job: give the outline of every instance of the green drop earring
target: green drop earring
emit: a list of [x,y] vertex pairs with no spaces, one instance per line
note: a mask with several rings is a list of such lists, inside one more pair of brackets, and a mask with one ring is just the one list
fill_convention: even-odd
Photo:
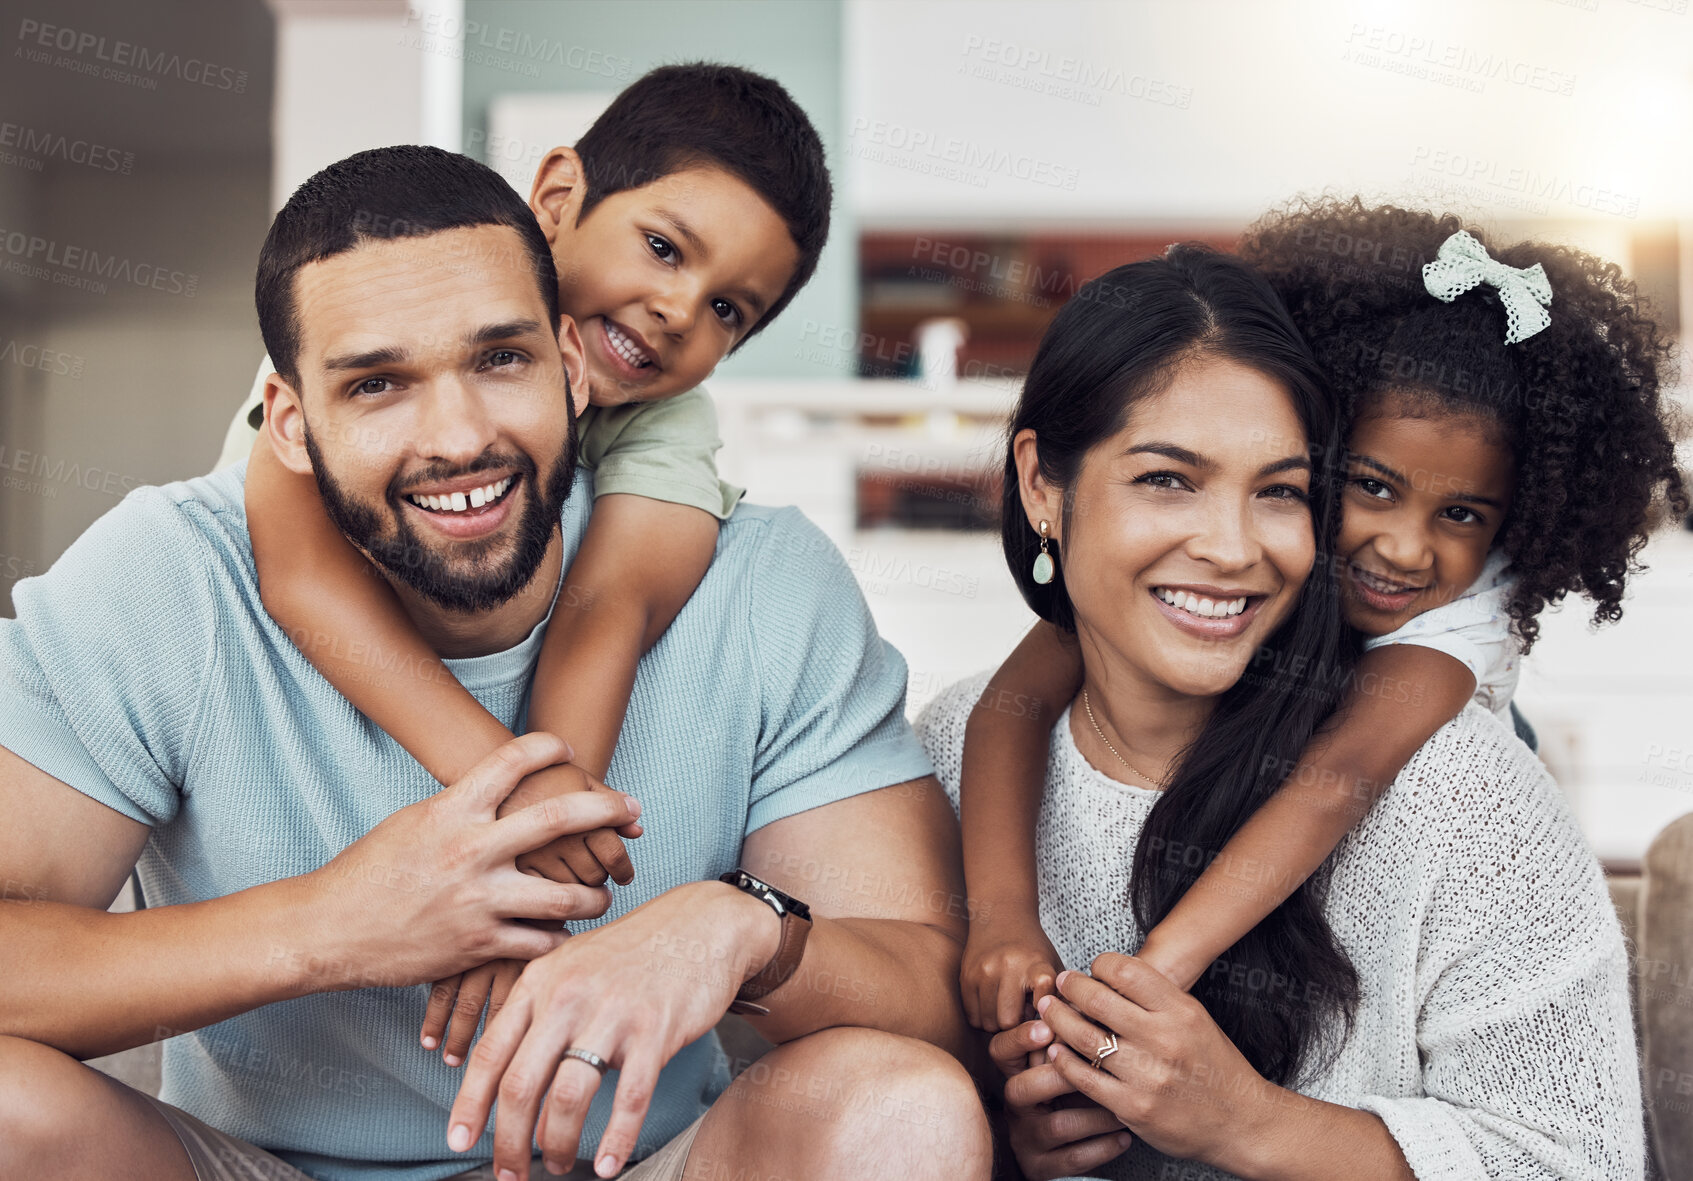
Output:
[[1043,519],[1038,526],[1041,537],[1040,550],[1034,561],[1032,575],[1035,582],[1041,585],[1049,584],[1053,581],[1055,569],[1054,562],[1048,551],[1048,542],[1049,522]]

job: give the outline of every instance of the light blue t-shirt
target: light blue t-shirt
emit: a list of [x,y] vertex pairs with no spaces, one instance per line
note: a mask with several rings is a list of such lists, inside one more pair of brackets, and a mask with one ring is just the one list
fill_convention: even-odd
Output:
[[[87,795],[154,827],[138,866],[150,906],[202,901],[316,869],[391,813],[439,790],[420,765],[326,682],[261,606],[244,512],[245,463],[206,478],[134,491],[79,538],[47,573],[15,584],[16,619],[0,619],[0,745]],[[697,592],[642,664],[607,781],[641,798],[646,836],[629,843],[636,883],[616,889],[607,922],[667,889],[733,869],[746,835],[776,819],[930,773],[930,764],[904,718],[905,662],[880,636],[840,552],[797,510],[742,506],[722,527],[715,559]],[[428,985],[331,992],[273,1004],[165,1042],[162,1097],[219,1129],[262,1146],[324,1181],[434,1181],[492,1157],[492,1123],[472,1153],[456,1157],[445,1148],[446,1121],[461,1075],[418,1044]],[[664,1070],[636,1154],[645,1156],[696,1119],[729,1078],[715,1033],[687,1046]],[[523,716],[545,622],[514,648],[485,657],[443,662],[491,712],[514,730]],[[581,471],[561,516],[567,564],[581,541],[593,497]],[[615,1071],[603,1083],[586,1122],[582,1153],[589,1156],[609,1117]]]

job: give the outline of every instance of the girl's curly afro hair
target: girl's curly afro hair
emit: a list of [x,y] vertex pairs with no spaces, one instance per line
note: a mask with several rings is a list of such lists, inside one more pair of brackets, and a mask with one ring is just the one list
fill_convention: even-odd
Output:
[[[1242,239],[1240,254],[1266,274],[1333,381],[1352,420],[1408,399],[1417,412],[1479,415],[1497,422],[1515,455],[1517,479],[1511,507],[1497,539],[1520,581],[1509,610],[1526,651],[1538,636],[1537,614],[1575,590],[1594,600],[1594,624],[1620,619],[1625,581],[1645,543],[1659,497],[1678,515],[1688,512],[1688,496],[1675,463],[1669,408],[1659,388],[1672,372],[1671,345],[1617,266],[1566,247],[1532,242],[1495,249],[1484,235],[1456,218],[1348,199],[1299,200],[1256,221]],[[1542,265],[1552,288],[1551,325],[1524,341],[1506,345],[1506,314],[1494,289],[1483,284],[1445,304],[1426,292],[1421,271],[1451,234],[1466,227],[1501,262],[1520,268]]]

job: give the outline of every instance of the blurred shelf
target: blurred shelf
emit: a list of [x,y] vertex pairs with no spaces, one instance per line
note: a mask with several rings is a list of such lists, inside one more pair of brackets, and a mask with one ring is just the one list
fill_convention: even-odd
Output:
[[905,418],[942,410],[977,417],[1006,418],[1013,406],[1021,386],[1014,380],[964,380],[947,386],[912,380],[840,378],[836,379],[742,378],[712,381],[708,387],[721,412],[764,414],[779,411],[836,417],[872,416]]
[[1058,310],[1088,281],[1121,265],[1161,255],[1171,242],[1199,240],[1227,250],[1234,245],[1241,227],[1210,225],[1201,229],[1172,222],[1168,227],[1128,226],[1117,228],[1083,227],[961,232],[940,228],[872,231],[861,234],[859,243],[860,319],[858,371],[865,376],[899,374],[915,366],[917,326],[940,315],[964,321],[969,334],[958,355],[960,373],[1024,374],[1041,338]]

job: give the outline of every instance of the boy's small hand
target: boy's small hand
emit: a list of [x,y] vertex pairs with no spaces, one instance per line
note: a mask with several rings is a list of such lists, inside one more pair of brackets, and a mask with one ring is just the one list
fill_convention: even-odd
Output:
[[[517,858],[517,869],[562,884],[578,883],[598,887],[609,878],[625,886],[633,880],[634,869],[619,834],[636,838],[642,830],[636,823],[617,831],[601,829],[585,834],[570,834]],[[612,791],[576,766],[557,764],[527,776],[497,810],[497,817],[566,792],[590,790]]]
[[1032,1005],[1043,996],[1054,993],[1059,956],[1035,920],[1016,921],[1003,918],[994,924],[972,924],[962,962],[960,984],[965,1013],[972,1026],[994,1034],[1012,1028],[1033,1017]]
[[465,1060],[485,1002],[490,1023],[504,1004],[525,964],[522,960],[497,960],[438,982],[432,988],[421,1033],[423,1048],[433,1050],[446,1036],[442,1052],[447,1065],[457,1067]]
[[[420,1036],[426,1049],[434,1049],[446,1036],[442,1054],[450,1067],[463,1063],[486,1002],[490,1022],[506,1000],[524,964],[521,960],[493,961],[434,984]],[[638,838],[644,830],[637,821],[615,830],[606,828],[565,836],[515,858],[518,870],[561,884],[603,885],[608,877],[625,886],[633,880],[633,867],[620,837]],[[555,764],[526,776],[496,810],[497,818],[569,791],[613,791],[573,765]]]
[[[582,834],[556,840],[543,848],[521,855],[516,860],[516,867],[523,872],[561,884],[580,883],[593,886],[603,885],[609,876],[621,884],[627,884],[633,878],[627,857],[615,833],[602,829],[593,834],[609,836],[617,853],[622,855],[622,871],[629,876],[617,877],[615,873],[608,873],[590,846],[588,834]],[[614,856],[611,864],[619,865]]]

